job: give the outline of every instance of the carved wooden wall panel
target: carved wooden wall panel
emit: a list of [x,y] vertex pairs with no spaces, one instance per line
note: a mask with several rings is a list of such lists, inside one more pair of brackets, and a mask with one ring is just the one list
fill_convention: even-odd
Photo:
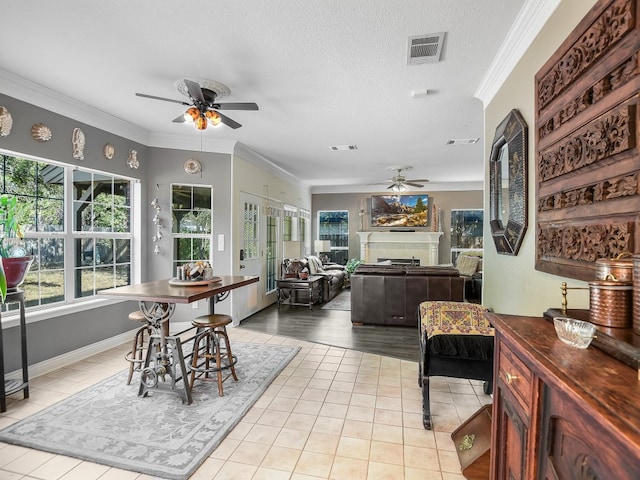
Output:
[[640,253],[640,156],[639,152],[640,100],[640,0],[600,0],[536,75],[536,121],[535,125],[536,163],[536,269],[563,276],[589,281],[595,278],[595,259],[613,257],[622,252]]

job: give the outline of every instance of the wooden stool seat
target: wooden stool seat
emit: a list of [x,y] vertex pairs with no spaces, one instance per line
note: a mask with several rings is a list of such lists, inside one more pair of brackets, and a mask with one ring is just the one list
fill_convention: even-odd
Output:
[[192,325],[196,327],[203,328],[209,327],[212,328],[218,327],[225,326],[232,323],[232,317],[228,315],[224,314],[209,314],[196,317],[192,321]]
[[129,320],[135,321],[143,323],[148,323],[148,321],[144,314],[141,310],[136,310],[138,311],[131,312],[128,316]]
[[[188,389],[192,390],[197,374],[206,378],[211,374],[216,373],[219,395],[223,397],[223,382],[232,376],[234,380],[238,380],[234,366],[237,360],[232,353],[225,325],[232,324],[232,317],[224,314],[210,314],[193,318],[192,325],[199,330],[194,339],[194,345],[192,355],[191,372]],[[228,368],[231,373],[223,377],[223,372]]]
[[128,315],[129,320],[144,324],[135,332],[131,350],[125,354],[125,360],[130,363],[129,373],[127,383],[128,386],[131,382],[134,371],[140,371],[145,361],[146,353],[148,346],[150,336],[158,333],[157,330],[141,310],[137,310]]

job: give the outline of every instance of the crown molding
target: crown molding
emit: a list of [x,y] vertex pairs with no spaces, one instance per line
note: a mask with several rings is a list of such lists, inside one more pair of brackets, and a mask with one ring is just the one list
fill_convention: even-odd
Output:
[[297,178],[286,170],[274,163],[270,160],[241,142],[236,142],[233,154],[254,165],[265,169],[286,181],[309,188],[305,182]]
[[0,83],[2,87],[2,93],[30,104],[73,119],[86,124],[145,145],[148,144],[150,133],[149,131],[131,123],[92,107],[72,98],[49,89],[39,84],[23,78],[0,68]]
[[562,0],[526,0],[490,66],[473,96],[482,101],[485,106],[492,100],[507,78],[558,6]]

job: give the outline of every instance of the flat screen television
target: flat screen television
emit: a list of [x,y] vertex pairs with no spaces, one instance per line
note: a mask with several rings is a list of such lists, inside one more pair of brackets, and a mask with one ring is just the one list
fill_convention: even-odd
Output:
[[405,227],[424,227],[428,226],[429,209],[428,200],[428,195],[373,195],[371,198],[371,227],[386,227],[390,228]]

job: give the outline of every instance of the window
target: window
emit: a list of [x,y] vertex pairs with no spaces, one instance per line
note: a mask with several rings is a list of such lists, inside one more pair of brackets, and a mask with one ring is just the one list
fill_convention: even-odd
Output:
[[[19,220],[24,228],[24,252],[35,257],[23,284],[27,308],[69,302],[94,295],[99,290],[131,283],[131,207],[131,180],[77,167],[72,168],[51,162],[40,161],[0,153],[0,170],[1,192],[17,196],[23,208]],[[5,310],[17,308],[15,304],[1,307]]]
[[277,267],[276,263],[277,261],[277,236],[278,218],[277,216],[267,215],[266,218],[267,227],[266,238],[266,272],[265,293],[268,293],[276,289]]
[[177,185],[171,185],[171,195],[173,250],[173,273],[177,266],[191,261],[200,260],[208,261],[213,267],[211,249],[213,198],[211,186]]
[[319,240],[329,240],[331,243],[331,251],[328,258],[333,262],[345,265],[348,259],[349,237],[349,211],[318,211],[318,232]]
[[130,182],[107,175],[80,169],[73,169],[73,232],[74,240],[75,298],[93,296],[97,291],[130,283],[131,261],[130,257],[131,237],[131,225]]
[[482,252],[483,248],[483,209],[459,210],[453,209],[451,212],[451,262],[455,265],[457,257],[461,252]]

